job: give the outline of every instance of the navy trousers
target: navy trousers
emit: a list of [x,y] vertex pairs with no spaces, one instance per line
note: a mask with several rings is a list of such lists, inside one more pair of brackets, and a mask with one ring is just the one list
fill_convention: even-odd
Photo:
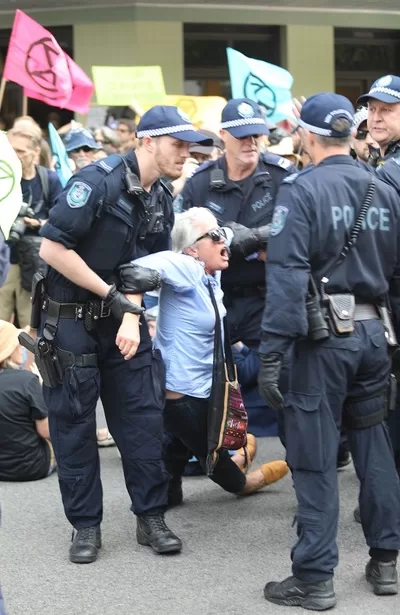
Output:
[[69,367],[64,370],[63,383],[56,388],[44,388],[44,398],[49,411],[49,422],[51,438],[57,461],[59,482],[65,513],[71,524],[76,528],[95,526],[102,522],[102,490],[96,434],[96,406],[99,396],[103,404],[108,427],[121,453],[126,486],[131,499],[133,513],[140,515],[165,509],[167,505],[168,476],[162,460],[163,416],[165,381],[165,373],[160,352],[148,350],[126,361],[115,344],[118,323],[111,317],[99,322],[98,329],[94,334],[87,334],[82,321],[60,320],[56,338],[56,345],[75,354],[98,353],[98,367]]
[[[383,326],[379,320],[356,322],[355,334],[341,338],[333,336],[322,342],[300,341],[295,344],[290,373],[289,393],[284,411],[285,435],[288,463],[291,468],[298,503],[297,518],[298,539],[291,553],[293,575],[305,581],[320,581],[330,579],[338,562],[338,551],[336,542],[339,508],[337,473],[336,467],[341,428],[342,408],[352,417],[370,416],[385,405],[385,388],[389,378],[390,366]],[[363,531],[369,548],[396,550],[400,549],[400,486],[386,425],[383,421],[370,427],[348,430],[349,444],[360,486],[359,499]]]

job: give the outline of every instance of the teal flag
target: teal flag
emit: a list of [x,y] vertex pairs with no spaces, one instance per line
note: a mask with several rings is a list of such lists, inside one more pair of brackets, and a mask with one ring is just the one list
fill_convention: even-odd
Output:
[[48,126],[50,142],[52,153],[56,160],[55,163],[55,171],[56,171],[61,184],[64,187],[72,175],[72,172],[68,162],[69,159],[61,138],[53,125],[49,122]]
[[293,77],[288,71],[278,66],[263,61],[250,58],[231,48],[227,48],[227,54],[232,94],[232,98],[249,98],[265,108],[267,117],[270,121],[276,123],[287,118],[293,118],[291,89],[293,82]]

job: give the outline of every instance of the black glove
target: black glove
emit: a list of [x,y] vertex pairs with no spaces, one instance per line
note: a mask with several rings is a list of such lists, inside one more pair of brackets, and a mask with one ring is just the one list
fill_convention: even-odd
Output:
[[111,310],[112,315],[114,316],[117,321],[122,321],[124,314],[127,313],[137,314],[141,315],[145,310],[140,306],[131,302],[120,292],[116,288],[115,284],[113,284],[107,295],[104,300],[104,305]]
[[133,264],[130,263],[122,265],[118,268],[120,283],[118,290],[125,294],[135,294],[148,292],[158,289],[161,285],[161,274],[157,271]]
[[282,361],[279,355],[275,354],[268,355],[260,354],[260,369],[258,379],[258,386],[259,392],[268,407],[278,410],[283,409],[284,401],[278,386]]
[[270,225],[266,225],[259,228],[252,228],[250,229],[240,224],[232,222],[230,222],[224,225],[231,229],[234,234],[230,246],[231,251],[233,255],[238,255],[245,257],[266,247],[270,229]]

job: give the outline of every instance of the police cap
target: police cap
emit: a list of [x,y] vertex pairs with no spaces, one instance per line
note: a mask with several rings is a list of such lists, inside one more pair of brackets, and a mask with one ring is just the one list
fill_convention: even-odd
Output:
[[193,143],[201,143],[208,146],[214,145],[212,139],[196,131],[188,116],[182,110],[175,106],[159,105],[151,108],[142,116],[138,124],[136,135],[138,139],[145,137],[156,137],[168,135],[182,141]]
[[400,77],[392,75],[388,75],[381,77],[373,83],[368,93],[365,94],[358,98],[357,104],[366,104],[371,98],[387,103],[392,104],[400,102]]
[[[337,138],[345,137],[351,134],[353,120],[354,118],[354,108],[350,101],[344,96],[333,93],[319,93],[310,97],[303,105],[298,123],[300,127],[307,129],[311,132],[321,136]],[[339,119],[347,119],[349,125],[339,130],[334,121]]]
[[268,135],[269,131],[267,125],[265,115],[259,105],[250,99],[244,98],[230,99],[222,111],[221,128],[228,131],[234,138],[242,138],[255,135]]

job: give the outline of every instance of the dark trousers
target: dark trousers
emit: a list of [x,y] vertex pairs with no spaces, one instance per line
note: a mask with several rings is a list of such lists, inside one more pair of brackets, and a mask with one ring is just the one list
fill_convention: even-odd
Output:
[[63,383],[56,388],[44,388],[44,398],[49,411],[49,423],[52,442],[57,460],[59,483],[66,516],[75,528],[99,525],[102,519],[102,490],[96,434],[96,405],[100,396],[103,404],[108,427],[121,453],[125,481],[132,503],[132,511],[138,515],[165,509],[167,504],[168,477],[162,459],[164,387],[164,367],[159,353],[150,350],[126,361],[115,344],[118,324],[111,317],[100,322],[98,331],[92,335],[87,334],[82,321],[60,320],[56,340],[57,346],[78,355],[85,353],[98,353],[98,367],[68,367],[64,372]]
[[[353,417],[371,416],[385,406],[385,397],[390,368],[383,326],[379,320],[356,322],[356,332],[350,336],[341,338],[333,336],[323,342],[301,341],[296,343],[293,355],[289,392],[285,409],[285,435],[288,463],[291,468],[298,502],[297,521],[298,540],[292,551],[292,568],[294,576],[307,581],[319,581],[331,578],[338,561],[338,551],[336,542],[339,508],[338,486],[336,465],[341,431],[342,408]],[[372,549],[396,550],[400,549],[400,485],[394,462],[386,424],[382,421],[372,426],[348,430],[349,444],[360,486],[359,499],[362,525],[367,544]]]
[[[165,439],[164,456],[165,465],[172,481],[180,480],[183,474],[185,465],[192,454],[196,456],[205,471],[206,470],[207,446],[207,421],[208,399],[203,399],[187,396],[178,399],[166,401],[164,412],[164,426],[168,435]],[[219,453],[219,459],[216,465],[211,479],[228,492],[239,493],[243,490],[246,482],[245,476],[235,463],[231,459],[228,451],[223,449]]]

